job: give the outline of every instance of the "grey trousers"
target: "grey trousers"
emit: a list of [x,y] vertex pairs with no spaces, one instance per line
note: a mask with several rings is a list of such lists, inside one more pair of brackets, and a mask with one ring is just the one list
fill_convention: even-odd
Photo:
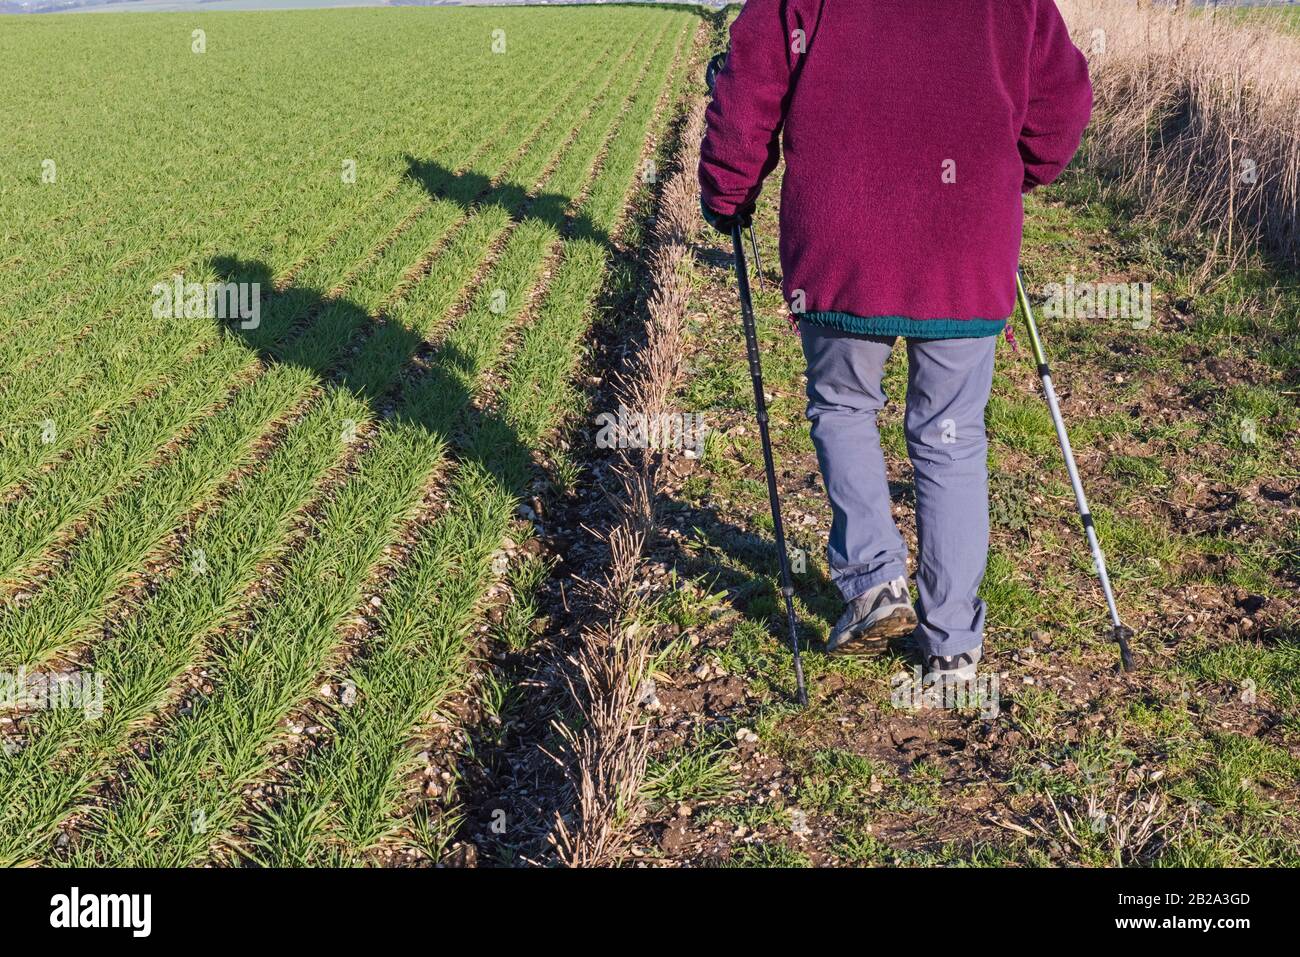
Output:
[[[918,642],[922,654],[952,656],[981,646],[986,607],[977,594],[986,569],[989,538],[987,447],[984,417],[991,387],[997,337],[908,341],[909,379],[905,405],[905,435],[914,473],[918,538]],[[861,336],[804,322],[800,327],[807,364],[808,419],[833,513],[828,553],[832,579],[847,601],[876,585],[907,575],[907,548],[894,522],[876,415],[885,403],[881,374],[895,342],[893,337]]]

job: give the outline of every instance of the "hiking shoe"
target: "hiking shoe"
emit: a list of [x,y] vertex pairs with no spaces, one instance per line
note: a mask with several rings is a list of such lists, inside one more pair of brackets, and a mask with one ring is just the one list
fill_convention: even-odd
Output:
[[910,601],[906,580],[901,577],[872,588],[850,602],[834,628],[827,644],[827,652],[842,654],[878,654],[884,651],[892,638],[908,634],[916,628],[917,618]]
[[969,682],[975,679],[977,665],[982,657],[982,649],[978,647],[970,651],[949,657],[934,655],[925,657],[926,668],[925,679],[929,682]]

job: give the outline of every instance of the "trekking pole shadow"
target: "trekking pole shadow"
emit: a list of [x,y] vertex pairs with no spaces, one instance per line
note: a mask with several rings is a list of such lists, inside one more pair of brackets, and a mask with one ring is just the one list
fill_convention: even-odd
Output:
[[[738,609],[752,620],[771,623],[773,616],[781,615],[781,593],[774,585],[779,576],[779,568],[772,553],[771,539],[728,522],[713,506],[694,507],[681,502],[668,502],[665,511],[686,515],[686,524],[694,530],[694,541],[701,547],[695,554],[676,544],[672,547],[673,565],[685,578],[706,578],[712,587],[722,586],[732,593]],[[805,572],[796,573],[803,602],[825,625],[833,624],[839,614],[837,590],[820,568],[810,567]],[[719,562],[718,555],[725,556],[727,563]],[[806,622],[801,630],[808,632]]]

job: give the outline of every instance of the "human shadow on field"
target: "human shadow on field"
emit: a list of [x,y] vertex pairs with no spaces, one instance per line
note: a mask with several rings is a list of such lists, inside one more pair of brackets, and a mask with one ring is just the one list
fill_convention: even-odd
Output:
[[[220,322],[223,334],[236,337],[269,365],[294,365],[306,370],[330,389],[344,389],[366,404],[385,430],[418,429],[446,443],[462,466],[476,462],[500,491],[516,500],[522,497],[532,476],[532,453],[513,416],[509,422],[496,408],[475,405],[473,358],[451,342],[427,343],[423,330],[438,328],[445,316],[416,316],[409,325],[372,312],[348,295],[295,283],[276,290],[271,267],[259,260],[226,253],[210,261],[223,283],[259,283],[263,294],[258,323]],[[554,192],[531,196],[524,187],[509,181],[494,184],[491,178],[476,171],[454,172],[443,165],[407,157],[408,173],[433,199],[456,202],[466,214],[494,204],[506,213],[515,229],[540,222],[567,239],[585,239],[607,249],[610,237],[583,214],[572,214],[572,198]],[[460,779],[476,781],[479,745],[491,741],[493,730],[476,720],[465,725],[471,741],[467,754],[453,757]],[[456,299],[477,303],[490,278],[470,276]],[[520,409],[522,426],[531,432],[542,424],[531,409]],[[473,307],[457,322],[473,321]],[[510,303],[510,309],[527,309],[526,303]],[[538,396],[538,407],[550,397]]]
[[[526,483],[529,451],[513,427],[495,413],[476,409],[464,381],[472,374],[470,358],[448,343],[427,347],[422,333],[401,323],[371,316],[367,309],[344,295],[331,296],[328,291],[292,284],[263,298],[261,320],[253,329],[236,322],[222,326],[256,351],[266,362],[295,364],[335,387],[350,390],[391,427],[409,426],[437,433],[463,457],[477,458],[511,495],[520,496]],[[531,222],[542,223],[568,238],[584,238],[608,248],[610,237],[584,214],[571,214],[572,198],[548,191],[531,197],[525,187],[508,179],[498,182],[476,170],[456,171],[436,162],[406,157],[408,176],[436,200],[456,202],[466,214],[491,204],[503,210],[516,228]],[[260,283],[262,290],[275,289],[271,269],[261,261],[223,254],[211,261],[223,282]],[[433,328],[442,317],[422,317],[421,325]]]
[[[294,365],[309,371],[328,388],[349,390],[388,429],[416,428],[447,442],[459,457],[479,463],[506,490],[518,495],[526,479],[527,451],[512,426],[496,413],[475,408],[467,383],[474,380],[471,358],[449,342],[430,348],[420,332],[404,324],[372,316],[368,310],[346,296],[300,286],[290,286],[276,291],[263,301],[259,324],[249,329],[238,322],[223,325],[223,330],[251,347],[265,363]],[[259,282],[262,289],[272,288],[273,277],[266,263],[222,255],[211,261],[224,282]]]
[[491,177],[474,170],[455,171],[435,161],[418,159],[408,154],[405,158],[408,177],[421,185],[431,198],[456,201],[467,211],[474,206],[496,205],[521,224],[531,221],[550,226],[567,238],[594,242],[607,250],[611,248],[611,241],[607,231],[596,225],[585,211],[572,212],[573,197],[553,192],[542,192],[530,197],[526,186],[510,180],[494,183]]
[[[694,505],[671,498],[662,504],[663,523],[679,528],[683,537],[677,541],[661,540],[660,546],[667,549],[664,559],[684,579],[703,579],[711,590],[726,590],[730,602],[749,619],[769,625],[775,635],[784,640],[784,608],[778,587],[780,572],[774,539],[769,531],[757,532],[731,524],[714,505]],[[795,562],[791,572],[797,597],[822,623],[833,623],[842,609],[836,589],[814,558],[824,552],[825,544],[819,536],[805,536],[799,530],[787,529],[787,545]],[[818,629],[801,620],[801,638],[812,643]],[[798,571],[798,557],[804,557],[804,571]]]

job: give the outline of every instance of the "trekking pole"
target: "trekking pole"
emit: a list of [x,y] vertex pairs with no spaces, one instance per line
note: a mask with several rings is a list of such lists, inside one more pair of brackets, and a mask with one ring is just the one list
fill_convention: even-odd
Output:
[[1031,347],[1046,399],[1061,448],[1085,533],[1113,625],[1112,637],[1119,647],[1123,671],[1132,671],[1134,666],[1128,642],[1133,633],[1121,621],[1108,573],[1104,556],[1088,504],[1052,381],[1048,358],[1030,305],[1022,272],[1017,270],[1016,282],[1018,303],[1026,321]]
[[747,271],[741,225],[733,226],[732,238],[749,367],[754,391],[756,408],[781,576],[781,592],[784,597],[796,682],[798,704],[806,707],[808,700],[805,685],[793,598],[794,593],[786,546],[762,377],[758,337]]

